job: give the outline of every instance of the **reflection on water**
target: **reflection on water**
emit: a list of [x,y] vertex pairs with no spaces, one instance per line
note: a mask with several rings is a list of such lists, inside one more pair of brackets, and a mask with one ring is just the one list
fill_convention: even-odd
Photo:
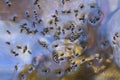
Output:
[[[119,0],[118,0],[118,4],[112,4],[113,0],[105,0],[107,1],[101,0],[102,1],[94,0],[74,0],[76,1],[68,0],[20,0],[22,1],[14,0],[4,0],[0,2],[0,17],[1,21],[0,22],[0,78],[3,80],[120,80],[119,69],[120,64],[119,49],[119,39],[120,35],[119,31]],[[116,7],[111,6],[117,6]]]

